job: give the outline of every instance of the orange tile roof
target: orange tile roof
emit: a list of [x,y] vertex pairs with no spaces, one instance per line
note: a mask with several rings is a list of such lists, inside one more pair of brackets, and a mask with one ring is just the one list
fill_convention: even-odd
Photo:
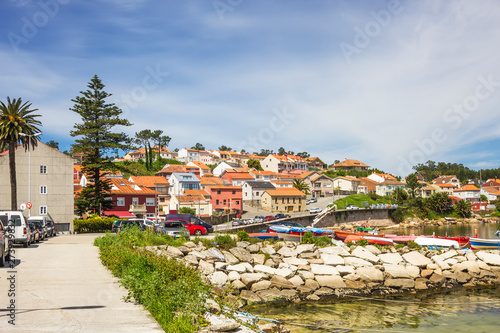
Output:
[[369,167],[369,166],[357,160],[351,159],[347,159],[344,161],[333,165],[333,167]]
[[246,172],[236,172],[227,170],[226,173],[232,179],[248,179],[252,180],[255,178]]
[[454,190],[454,192],[471,191],[479,191],[481,190],[474,185],[466,185]]
[[446,184],[435,183],[437,184],[433,184],[439,187],[446,188],[456,188],[457,186],[452,184],[444,183]]
[[184,165],[174,164],[167,166],[158,172],[159,173],[182,173],[186,172],[186,169]]
[[304,179],[305,178],[315,173],[317,173],[317,171],[309,171],[305,172],[301,174],[300,173],[300,178]]
[[200,183],[203,184],[209,184],[222,185],[223,183],[223,182],[220,178],[216,177],[201,177],[200,179]]
[[141,185],[149,187],[155,187],[155,181],[157,185],[169,185],[169,183],[167,179],[163,177],[159,176],[131,176],[132,182],[138,185]]
[[182,195],[177,197],[180,203],[206,203],[207,201],[204,196],[200,195]]
[[485,186],[481,188],[483,189],[483,190],[491,194],[496,195],[500,195],[500,190],[495,187],[489,186]]
[[203,163],[198,161],[192,161],[189,163],[192,163],[196,165],[198,167],[202,169],[206,169],[210,170],[210,167],[209,167]]
[[276,175],[276,176],[279,174],[271,171],[258,171],[254,170],[249,172],[253,173],[251,174],[258,175]]
[[204,190],[184,190],[184,195],[188,195],[209,196],[209,193]]
[[75,171],[80,172],[82,172],[83,167],[84,166],[75,164],[74,167]]
[[278,188],[280,189],[268,190],[264,191],[266,192],[273,197],[276,196],[298,196],[305,197],[306,195],[302,192],[298,190],[295,188]]
[[374,174],[383,178],[387,180],[398,180],[395,177],[389,174],[371,173]]
[[279,173],[278,178],[283,180],[284,179],[294,180],[295,179],[300,179],[300,175],[296,174],[280,174]]
[[146,187],[141,187],[140,189],[136,189],[133,187],[138,185],[124,179],[115,179],[111,178],[113,179],[109,179],[111,184],[115,186],[110,192],[114,194],[127,194],[142,195],[155,194],[155,191]]

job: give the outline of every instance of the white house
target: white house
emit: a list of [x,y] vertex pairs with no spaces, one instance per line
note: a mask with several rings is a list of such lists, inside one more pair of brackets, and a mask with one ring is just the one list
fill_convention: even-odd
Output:
[[193,161],[200,161],[200,151],[195,149],[191,149],[183,148],[178,151],[178,160],[182,162],[187,163]]
[[480,200],[480,189],[474,185],[466,185],[454,190],[454,196],[456,196],[464,200],[468,201],[472,203],[479,202]]
[[343,193],[357,193],[358,189],[358,187],[360,184],[360,180],[356,178],[339,176],[333,179],[333,188],[335,191],[339,191],[339,190]]
[[500,192],[497,188],[490,186],[485,186],[480,189],[480,195],[484,195],[487,197],[488,201],[489,202],[493,200],[498,200],[499,195],[500,197]]
[[218,165],[218,166],[214,168],[213,172],[214,176],[219,177],[220,177],[224,170],[235,170],[235,168],[241,168],[241,165],[229,162],[224,162],[226,161],[222,162]]
[[261,167],[266,171],[271,171],[277,173],[294,171],[298,170],[304,172],[308,171],[309,166],[307,162],[299,156],[289,155],[285,155],[269,154],[261,163]]
[[169,182],[171,186],[170,191],[169,191],[171,195],[182,195],[184,192],[184,190],[200,190],[200,181],[195,174],[191,173],[173,173],[169,179]]
[[243,202],[250,202],[256,204],[260,204],[260,200],[262,195],[266,190],[275,189],[275,187],[272,183],[263,181],[247,181],[242,185]]
[[396,180],[386,180],[386,181],[379,183],[376,184],[376,194],[379,195],[383,196],[387,196],[391,195],[397,188],[405,189],[405,184]]
[[367,178],[376,182],[379,183],[385,182],[387,180],[397,180],[395,177],[389,174],[372,173],[372,174],[367,177]]

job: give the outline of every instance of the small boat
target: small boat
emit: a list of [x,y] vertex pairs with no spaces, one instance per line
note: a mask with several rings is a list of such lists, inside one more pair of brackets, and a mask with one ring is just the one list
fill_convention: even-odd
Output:
[[500,250],[500,239],[484,239],[472,237],[469,238],[471,249],[476,250],[481,250],[496,249]]
[[330,230],[319,228],[307,228],[293,227],[277,226],[271,225],[273,226],[269,226],[269,230],[278,234],[278,237],[287,241],[301,241],[303,236],[308,232],[312,233],[313,237],[321,237],[325,236],[334,238],[335,234],[334,230]]
[[470,237],[448,237],[434,236],[434,238],[440,239],[444,239],[456,241],[460,244],[459,245],[463,247],[465,245],[469,242]]
[[412,234],[408,235],[404,235],[402,236],[398,235],[386,234],[384,237],[393,241],[396,243],[401,244],[405,244],[411,241],[415,241],[416,238],[422,236],[417,236]]
[[278,238],[278,234],[274,232],[268,232],[264,231],[260,233],[248,233],[249,237],[253,238],[257,238],[262,240],[273,239],[277,240]]
[[334,230],[335,233],[335,237],[340,240],[344,241],[346,237],[350,235],[367,236],[371,236],[375,235],[373,233],[354,231],[350,231]]
[[429,247],[448,248],[452,248],[459,249],[460,247],[458,241],[451,240],[447,239],[442,239],[433,237],[429,237],[421,236],[414,239],[415,243],[416,243],[422,247]]
[[366,240],[369,244],[390,245],[394,246],[395,244],[393,240],[382,237],[366,236],[354,235],[350,235],[345,238],[344,243],[352,242],[356,242],[360,240]]
[[443,218],[447,221],[456,221],[456,218],[448,217]]

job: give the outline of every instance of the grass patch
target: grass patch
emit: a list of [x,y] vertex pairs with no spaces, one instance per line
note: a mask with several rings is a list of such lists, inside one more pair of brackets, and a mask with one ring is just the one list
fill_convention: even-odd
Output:
[[99,247],[101,261],[116,276],[120,278],[122,283],[128,290],[128,299],[132,298],[146,308],[166,332],[178,333],[189,332],[195,332],[203,322],[203,315],[206,311],[205,304],[206,299],[212,297],[211,288],[201,277],[199,273],[182,262],[162,256],[157,256],[147,251],[139,251],[136,247],[163,245],[167,244],[177,246],[183,244],[185,240],[173,239],[168,236],[157,235],[153,232],[142,232],[138,229],[130,228],[116,235],[108,234],[95,240],[94,245]]
[[375,204],[391,204],[391,200],[390,197],[361,194],[354,194],[356,195],[351,195],[339,200],[335,201],[335,205],[337,206],[337,209],[345,209],[347,205],[352,204],[360,208],[362,208],[363,203],[368,203],[368,205]]

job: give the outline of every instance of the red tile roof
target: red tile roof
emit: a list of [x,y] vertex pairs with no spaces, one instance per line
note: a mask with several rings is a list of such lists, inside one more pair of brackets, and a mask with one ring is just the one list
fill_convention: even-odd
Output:
[[266,192],[273,197],[278,196],[298,196],[305,197],[306,195],[302,192],[295,188],[278,188],[280,189],[268,190],[264,191]]

